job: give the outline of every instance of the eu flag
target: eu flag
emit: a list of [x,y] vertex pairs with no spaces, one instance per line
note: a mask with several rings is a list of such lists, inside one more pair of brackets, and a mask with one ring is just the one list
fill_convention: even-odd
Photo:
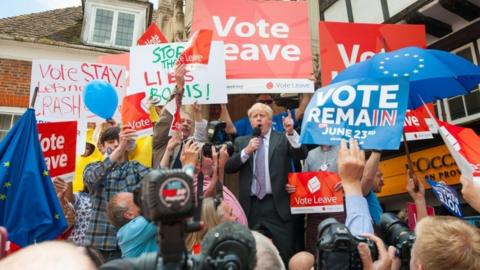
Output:
[[43,155],[39,141],[38,132],[36,124],[35,111],[29,108],[0,143],[0,225],[8,228],[9,240],[22,247],[37,242],[53,239],[66,229],[67,224],[53,186]]

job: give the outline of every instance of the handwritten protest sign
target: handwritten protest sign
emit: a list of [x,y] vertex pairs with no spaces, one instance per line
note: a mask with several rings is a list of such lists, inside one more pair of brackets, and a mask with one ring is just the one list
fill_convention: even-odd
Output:
[[[225,55],[227,74],[227,86],[229,94],[263,93],[285,93],[313,92],[313,82],[308,80],[312,69],[312,59],[308,15],[308,6],[306,1],[262,1],[240,0],[196,0],[192,26],[193,31],[201,29],[213,29],[213,39],[225,41],[225,50],[221,53]],[[234,6],[235,14],[231,13]]]
[[340,182],[340,178],[336,173],[330,172],[306,172],[304,173],[290,173],[288,176],[288,183],[296,187],[296,191],[290,195],[290,197],[291,214],[314,213],[335,212],[344,212],[343,201],[343,194],[341,191],[335,192],[335,185]]
[[[30,96],[31,100],[35,87],[39,88],[35,105],[36,115],[37,119],[54,120],[78,120],[82,118],[95,119],[99,120],[96,116],[88,112],[84,105],[82,98],[83,87],[89,82],[96,79],[105,81],[113,85],[116,89],[120,100],[123,98],[125,90],[125,69],[119,66],[91,63],[53,60],[33,60],[32,65],[32,70]],[[120,115],[118,110],[114,118],[120,120]]]
[[356,79],[329,85],[316,91],[306,110],[302,125],[301,142],[305,144],[319,144],[334,145],[339,144],[340,140],[355,138],[364,149],[398,149],[407,107],[408,93],[408,84],[405,80],[383,79]]
[[427,178],[426,179],[427,183],[432,187],[433,192],[436,197],[448,211],[458,217],[463,217],[462,209],[460,205],[460,200],[459,200],[457,192],[451,187]]
[[[130,53],[130,84],[131,93],[145,92],[147,97],[155,97],[160,99],[160,104],[164,105],[169,99],[175,88],[174,65],[181,54],[186,47],[186,43],[171,43],[165,44],[151,45],[132,47]],[[225,62],[223,56],[223,42],[212,42],[210,53],[210,61],[206,67],[188,71],[185,77],[185,88],[183,100],[183,104],[191,104],[195,102],[202,104],[227,103],[225,71]]]
[[75,169],[77,124],[76,120],[66,122],[54,122],[37,124],[39,133],[39,139],[40,143],[48,170],[51,177],[60,176],[73,179],[73,173]]

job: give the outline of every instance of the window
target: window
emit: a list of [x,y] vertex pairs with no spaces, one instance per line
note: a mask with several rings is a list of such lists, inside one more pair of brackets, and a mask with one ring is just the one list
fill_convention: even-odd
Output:
[[106,45],[114,47],[129,47],[133,45],[135,25],[135,14],[121,11],[114,11],[101,8],[95,8],[95,18],[92,42],[102,45]]
[[324,20],[327,21],[348,22],[349,22],[349,18],[348,17],[346,1],[344,0],[339,0],[330,6],[324,13]]
[[382,23],[384,20],[382,8],[382,4],[380,0],[371,0],[367,3],[363,0],[350,0],[352,5],[353,17],[354,22],[363,23]]
[[[442,102],[437,102],[437,106],[439,114],[443,120],[456,124],[467,122],[480,118],[480,90],[478,87],[467,95],[462,95],[444,99]],[[470,43],[452,51],[452,52],[478,65],[478,49],[475,49],[474,43]]]
[[93,40],[94,42],[103,43],[109,43],[112,32],[113,18],[114,13],[111,11],[100,8],[96,10],[95,25],[93,35]]
[[4,108],[0,109],[0,142],[5,137],[8,132],[18,120],[22,115],[23,110],[25,109],[15,108]]
[[400,1],[396,0],[387,0],[388,11],[390,15],[390,17],[392,17],[403,10],[407,8],[411,5],[413,4],[418,0],[404,0]]

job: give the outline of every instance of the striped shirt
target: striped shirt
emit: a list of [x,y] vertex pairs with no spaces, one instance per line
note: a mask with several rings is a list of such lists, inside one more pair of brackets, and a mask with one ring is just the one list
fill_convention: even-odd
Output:
[[120,163],[113,162],[108,157],[103,161],[95,162],[86,166],[83,176],[85,182],[91,191],[91,196],[92,210],[90,224],[85,237],[84,244],[87,246],[91,246],[97,249],[105,251],[117,250],[118,248],[116,235],[118,230],[108,222],[106,211],[108,206],[108,202],[117,192],[131,192],[138,187],[141,180],[150,170],[136,161],[128,161]]

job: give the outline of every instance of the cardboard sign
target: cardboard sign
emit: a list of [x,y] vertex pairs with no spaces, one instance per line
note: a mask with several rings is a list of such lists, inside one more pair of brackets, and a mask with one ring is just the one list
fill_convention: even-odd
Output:
[[[411,231],[414,231],[416,226],[417,220],[417,212],[415,203],[407,202],[407,212],[408,222],[408,226]],[[435,211],[433,207],[427,205],[427,215],[430,216],[435,216]]]
[[422,107],[415,110],[407,110],[405,118],[404,128],[405,136],[408,142],[409,141],[427,139],[433,138],[432,131],[431,133],[430,128],[426,120],[426,116],[424,112]]
[[138,40],[137,43],[139,45],[158,44],[163,43],[167,43],[168,41],[159,28],[155,22],[153,22],[142,35]]
[[127,96],[123,100],[121,108],[122,120],[122,125],[128,125],[132,129],[136,130],[137,135],[151,135],[153,125],[150,119],[149,112],[149,106],[148,102],[145,97],[145,92],[142,92]]
[[438,124],[437,124],[439,132],[462,174],[470,178],[476,183],[480,183],[480,137],[471,129],[453,125],[437,120]]
[[303,173],[289,173],[288,178],[288,183],[296,187],[296,191],[290,195],[291,214],[315,213],[336,212],[344,212],[343,199],[343,191],[335,192],[335,185],[340,182],[340,178],[336,173],[330,172],[305,172]]
[[302,144],[316,144],[337,145],[343,139],[347,140],[354,137],[364,149],[398,149],[400,141],[407,106],[408,94],[408,85],[406,81],[394,79],[361,79],[359,80],[351,80],[329,85],[316,91],[305,112],[300,140]]
[[450,212],[456,216],[462,218],[463,216],[462,209],[460,205],[460,201],[457,192],[451,187],[427,178],[426,179],[427,183],[431,186],[434,194],[438,201],[440,201],[445,208]]
[[178,59],[176,64],[200,64],[207,65],[209,60],[210,51],[212,39],[212,30],[201,29],[193,33],[188,43],[189,43],[188,47],[184,50]]
[[[174,90],[175,86],[174,65],[181,54],[186,47],[186,43],[169,43],[167,44],[149,45],[132,47],[130,51],[130,89],[132,93],[145,92],[147,97],[155,97],[160,99],[160,104],[164,105],[169,99]],[[210,53],[210,60],[207,66],[188,71],[185,76],[185,88],[183,100],[183,104],[192,104],[196,102],[199,104],[210,104],[227,103],[227,99],[225,75],[225,62],[223,58],[223,42],[212,42]]]
[[[36,117],[39,120],[70,120],[89,119],[89,121],[104,121],[88,111],[84,105],[83,96],[83,87],[92,80],[103,80],[113,85],[117,92],[120,101],[123,97],[125,92],[125,69],[119,66],[91,63],[53,60],[32,60],[32,70],[30,96],[31,102],[35,87],[39,88],[35,105]],[[120,115],[118,109],[113,118],[120,121]]]
[[[227,85],[229,94],[262,93],[285,93],[313,92],[313,82],[308,81],[312,68],[310,37],[307,1],[262,1],[240,0],[197,0],[195,4],[194,15],[192,26],[193,31],[200,29],[213,29],[213,40],[222,40],[226,43],[224,52],[227,71]],[[232,7],[236,10],[233,16]]]
[[367,59],[377,53],[396,50],[408,46],[426,47],[425,25],[393,24],[373,24],[351,23],[329,22],[319,22],[320,47],[321,77],[322,85],[326,85],[340,72],[346,68],[356,63]]
[[39,135],[40,146],[44,155],[45,161],[51,177],[60,176],[70,174],[73,180],[73,174],[75,170],[77,122],[75,121],[70,121],[68,122],[57,122],[37,124]]

